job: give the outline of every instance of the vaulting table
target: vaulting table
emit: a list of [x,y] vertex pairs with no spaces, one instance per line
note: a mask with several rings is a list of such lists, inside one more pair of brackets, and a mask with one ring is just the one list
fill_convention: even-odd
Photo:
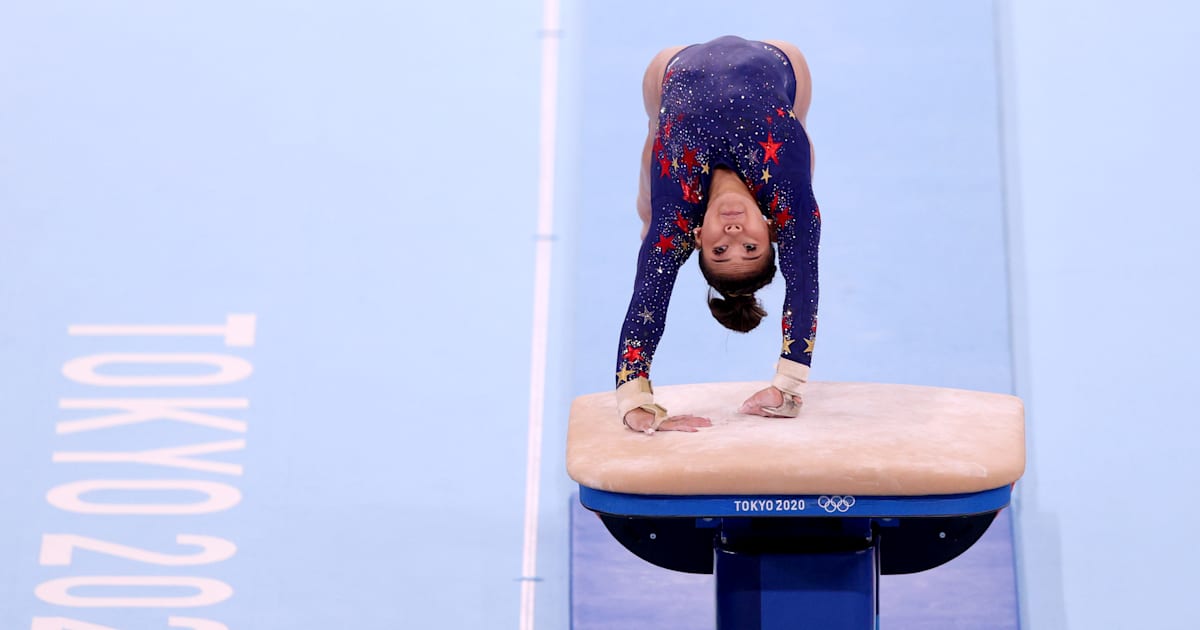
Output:
[[717,629],[867,629],[877,627],[879,575],[923,571],[953,559],[977,541],[1010,498],[1011,486],[1025,470],[1023,403],[1014,396],[925,386],[811,382],[798,418],[766,418],[736,413],[742,401],[769,383],[715,383],[658,387],[654,397],[674,414],[690,413],[710,418],[714,425],[696,433],[660,432],[650,436],[626,430],[619,420],[612,391],[578,397],[571,407],[566,459],[569,476],[580,484],[581,504],[598,513],[613,536],[632,553],[658,566],[679,571],[716,574]]

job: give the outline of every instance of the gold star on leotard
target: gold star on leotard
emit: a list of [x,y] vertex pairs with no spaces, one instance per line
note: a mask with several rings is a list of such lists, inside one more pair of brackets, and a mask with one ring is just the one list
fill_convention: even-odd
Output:
[[810,354],[814,351],[815,338],[809,338],[805,339],[806,344],[805,353]]
[[677,158],[673,158],[671,162],[672,168],[678,170],[678,160]]
[[791,344],[796,340],[790,339],[784,339],[783,341],[782,354],[790,354],[791,350],[790,349]]
[[637,314],[642,318],[644,324],[652,323],[654,322],[653,313],[643,306],[643,311]]
[[623,383],[628,380],[630,375],[634,373],[632,370],[629,370],[627,365],[623,365],[621,370],[616,373],[619,382]]
[[702,170],[700,171],[704,174],[708,174],[710,173],[710,169],[709,165],[706,163],[702,165]]
[[761,177],[762,181],[769,183],[769,181],[772,176],[769,171],[769,166],[764,171]]

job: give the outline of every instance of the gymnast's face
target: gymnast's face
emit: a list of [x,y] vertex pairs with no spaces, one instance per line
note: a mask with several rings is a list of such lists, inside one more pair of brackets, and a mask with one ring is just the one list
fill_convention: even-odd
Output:
[[731,191],[715,196],[710,200],[702,225],[696,232],[696,245],[710,270],[721,277],[740,278],[760,271],[767,262],[771,239],[770,226],[752,197],[748,194]]

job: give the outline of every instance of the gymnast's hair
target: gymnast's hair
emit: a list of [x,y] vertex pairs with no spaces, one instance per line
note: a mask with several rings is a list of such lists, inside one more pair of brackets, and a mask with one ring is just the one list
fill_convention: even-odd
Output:
[[763,317],[767,314],[754,293],[771,282],[777,270],[775,248],[768,245],[768,252],[761,270],[750,275],[734,279],[717,275],[705,264],[703,255],[698,257],[701,272],[710,287],[721,296],[715,297],[709,292],[708,305],[715,319],[728,329],[745,333],[757,327]]

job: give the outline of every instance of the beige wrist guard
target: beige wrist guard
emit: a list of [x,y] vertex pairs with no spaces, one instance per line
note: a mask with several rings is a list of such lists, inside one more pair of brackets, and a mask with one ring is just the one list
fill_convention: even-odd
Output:
[[667,410],[654,402],[652,385],[648,379],[639,377],[626,382],[619,386],[616,391],[618,412],[623,422],[626,414],[635,409],[643,409],[654,414],[655,419],[651,429],[656,431],[667,417]]
[[796,396],[803,396],[808,380],[810,367],[788,359],[780,358],[777,364],[776,373],[771,384],[782,392]]
[[783,393],[783,403],[777,407],[764,407],[763,410],[774,416],[783,417],[794,417],[798,415],[804,391],[807,384],[810,367],[787,359],[779,358],[776,374],[772,380],[772,385]]

